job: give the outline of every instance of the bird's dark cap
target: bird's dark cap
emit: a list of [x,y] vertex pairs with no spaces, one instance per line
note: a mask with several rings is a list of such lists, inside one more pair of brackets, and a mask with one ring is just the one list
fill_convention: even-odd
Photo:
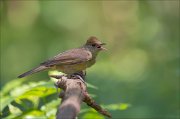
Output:
[[98,37],[93,36],[89,37],[89,38],[86,43],[87,44],[94,44],[105,45],[105,43],[103,43],[96,38]]

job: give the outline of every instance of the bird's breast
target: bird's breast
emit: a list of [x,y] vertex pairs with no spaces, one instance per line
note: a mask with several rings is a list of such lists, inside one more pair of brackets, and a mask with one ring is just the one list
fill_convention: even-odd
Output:
[[89,60],[86,65],[87,68],[90,67],[95,64],[96,60],[94,59],[90,60]]
[[57,65],[55,69],[56,69],[62,72],[67,74],[71,74],[84,70],[89,67],[93,65],[95,62],[95,60],[89,60],[89,61],[81,63],[66,65]]

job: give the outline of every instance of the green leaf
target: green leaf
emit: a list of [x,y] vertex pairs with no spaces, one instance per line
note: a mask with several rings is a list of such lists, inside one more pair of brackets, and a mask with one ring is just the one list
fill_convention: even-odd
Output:
[[18,119],[47,119],[47,117],[46,117],[44,112],[39,110],[32,110],[26,113],[22,113],[22,115],[20,115],[17,117],[15,118]]
[[103,107],[108,109],[109,110],[127,110],[131,105],[127,103],[120,103],[118,104],[112,104],[104,106]]
[[1,96],[7,95],[12,89],[17,87],[21,85],[25,80],[25,78],[21,78],[23,79],[15,79],[9,82],[4,86],[3,87],[1,92],[0,93]]
[[[20,100],[24,98],[34,101],[34,103],[37,102],[37,98],[40,97],[45,97],[51,94],[53,94],[57,91],[56,90],[54,87],[53,82],[47,82],[41,81],[39,82],[32,82],[28,84],[25,84],[21,86],[19,86],[11,90],[8,91],[10,91],[10,95],[7,96],[3,95],[2,94],[1,105],[1,111],[13,101],[16,100],[14,101],[19,101],[20,103]],[[13,82],[9,82],[10,85]],[[7,90],[7,89],[5,90],[6,92]],[[9,89],[11,88],[7,88]]]
[[51,102],[47,103],[46,104],[42,106],[40,110],[44,112],[45,112],[47,117],[54,117],[56,114],[57,108],[60,103],[60,99],[55,99],[57,100],[52,100]]
[[88,112],[90,113],[87,113],[83,115],[83,119],[103,119],[105,118],[101,115],[97,113],[92,112]]
[[95,89],[97,89],[99,88],[91,84],[87,83],[87,87]]

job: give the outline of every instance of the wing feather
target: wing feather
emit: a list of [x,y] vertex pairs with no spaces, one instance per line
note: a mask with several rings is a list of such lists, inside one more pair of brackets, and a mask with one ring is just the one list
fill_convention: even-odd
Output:
[[70,65],[84,62],[89,61],[92,57],[92,56],[91,52],[84,49],[74,49],[67,51],[63,53],[61,53],[57,55],[51,59],[48,60],[40,64],[43,65],[47,66],[62,65]]

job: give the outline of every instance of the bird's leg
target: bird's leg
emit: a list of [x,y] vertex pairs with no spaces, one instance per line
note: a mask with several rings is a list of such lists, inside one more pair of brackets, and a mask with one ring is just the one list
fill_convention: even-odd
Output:
[[83,70],[77,73],[77,75],[81,76],[81,78],[85,81],[86,76],[85,78],[86,74],[86,70]]
[[85,79],[86,71],[84,69],[83,71],[77,72],[73,74],[70,75],[70,77],[74,78],[78,78],[79,79],[86,85]]
[[79,78],[86,86],[86,83],[83,78],[79,75],[75,75],[77,78],[78,76],[78,80]]
[[81,71],[83,72],[84,79],[85,81],[86,75],[86,70]]

